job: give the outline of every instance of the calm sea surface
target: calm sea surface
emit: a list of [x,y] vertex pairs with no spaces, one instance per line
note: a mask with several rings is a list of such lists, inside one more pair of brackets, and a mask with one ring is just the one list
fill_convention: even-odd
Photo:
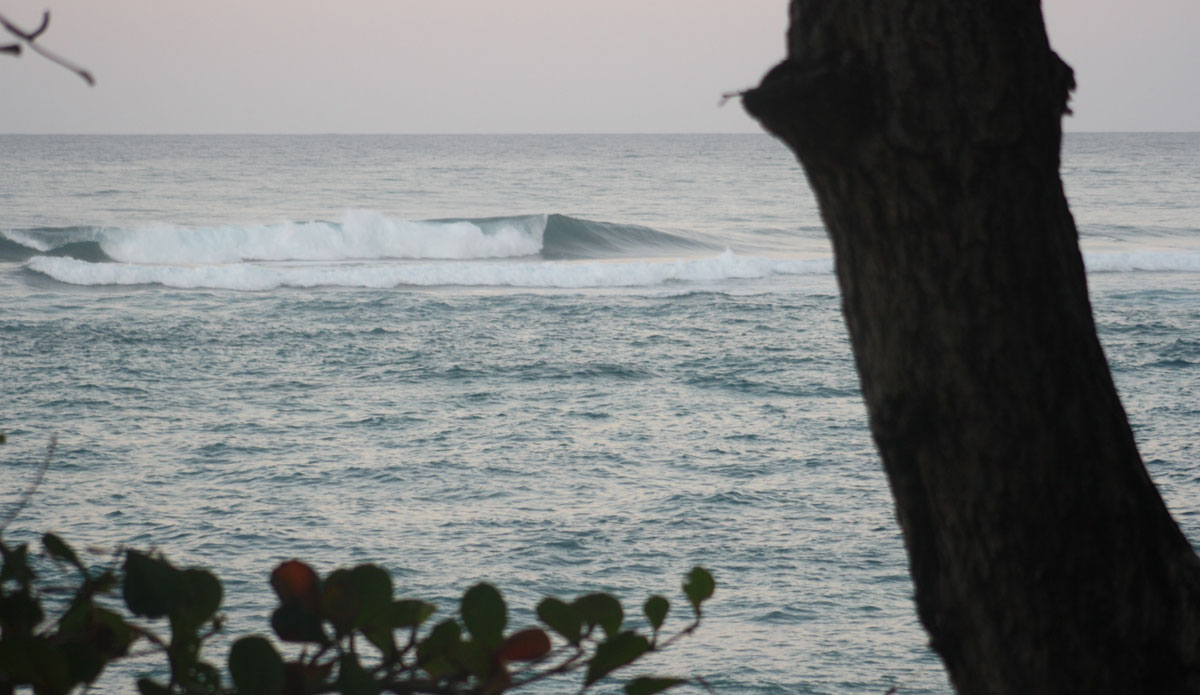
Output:
[[[54,529],[79,545],[158,547],[177,563],[210,566],[225,580],[230,631],[265,631],[273,597],[265,578],[277,561],[300,556],[321,570],[369,561],[388,568],[401,591],[451,609],[462,589],[483,578],[498,584],[525,624],[538,597],[603,589],[623,596],[631,613],[651,591],[677,595],[680,576],[697,562],[713,570],[719,586],[702,630],[649,666],[654,672],[704,675],[719,693],[730,695],[944,693],[950,688],[914,617],[906,562],[886,483],[869,438],[821,224],[800,170],[783,146],[764,136],[0,136],[0,427],[10,438],[0,452],[0,511],[10,509],[33,474],[49,435],[58,433],[59,449],[34,500],[5,533],[11,543]],[[1099,329],[1150,471],[1192,539],[1200,533],[1200,135],[1076,134],[1066,140],[1063,174],[1081,232]],[[131,693],[134,666],[107,675],[96,692]],[[571,691],[572,680],[537,692]]]

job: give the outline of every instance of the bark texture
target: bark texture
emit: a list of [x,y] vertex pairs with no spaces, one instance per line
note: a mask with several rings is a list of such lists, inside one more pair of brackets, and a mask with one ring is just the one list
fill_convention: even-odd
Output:
[[743,97],[747,110],[796,153],[816,194],[833,246],[847,323],[873,432],[892,488],[914,578],[918,614],[959,693],[1200,693],[1200,562],[1168,512],[1143,466],[1094,329],[1076,231],[1058,176],[1061,123],[1074,77],[1049,46],[1037,0],[792,0],[787,58]]

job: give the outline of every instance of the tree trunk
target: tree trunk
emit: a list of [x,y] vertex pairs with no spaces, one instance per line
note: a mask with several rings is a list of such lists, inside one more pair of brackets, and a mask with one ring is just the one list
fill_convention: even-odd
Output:
[[1163,503],[1142,464],[1095,332],[1075,228],[1058,174],[1062,118],[1073,81],[1071,70],[1050,50],[1037,0],[792,0],[788,58],[743,96],[747,110],[795,151],[807,174],[832,241],[845,314],[873,434],[890,481],[910,560],[919,616],[959,693],[1200,693],[1200,563]]

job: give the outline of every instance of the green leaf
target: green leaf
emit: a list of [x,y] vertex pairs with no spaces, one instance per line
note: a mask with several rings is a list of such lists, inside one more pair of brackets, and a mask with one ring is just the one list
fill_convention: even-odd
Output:
[[543,622],[573,645],[578,645],[581,638],[582,626],[582,620],[577,610],[573,607],[560,600],[553,598],[544,598],[537,607],[537,615]]
[[84,571],[84,567],[73,550],[58,536],[52,533],[45,533],[42,539],[43,545],[48,552],[54,557]]
[[321,615],[332,624],[339,638],[349,633],[356,621],[361,611],[362,604],[353,581],[351,570],[337,569],[328,576],[323,583],[320,600]]
[[437,610],[434,605],[419,600],[404,599],[393,602],[387,612],[387,625],[392,628],[417,627],[426,621]]
[[126,555],[124,569],[123,592],[125,602],[130,611],[139,616],[150,618],[157,618],[165,616],[175,607],[179,599],[180,572],[165,561],[130,549]]
[[480,645],[489,652],[499,647],[503,639],[503,631],[507,623],[506,606],[500,593],[491,584],[479,583],[466,590],[461,602],[461,614],[467,630]]
[[292,602],[283,605],[274,611],[271,620],[272,629],[281,640],[292,642],[325,643],[329,640],[321,625],[319,617],[304,604],[297,602]]
[[393,588],[390,576],[384,569],[372,564],[365,564],[355,567],[351,572],[351,582],[358,596],[360,604],[360,612],[357,622],[358,626],[383,624],[391,604]]
[[622,606],[618,600],[610,594],[600,593],[594,593],[577,598],[572,605],[589,626],[600,625],[608,638],[619,633],[624,617]]
[[267,639],[257,636],[249,636],[237,640],[230,649],[228,660],[228,667],[237,691],[243,695],[278,695],[283,694],[285,679],[283,659]]
[[650,643],[646,638],[631,631],[626,631],[611,637],[597,646],[594,656],[588,661],[588,668],[585,680],[585,687],[589,686],[613,671],[634,662],[650,649]]
[[689,682],[687,679],[664,677],[637,677],[628,682],[624,687],[626,695],[655,695],[668,689]]
[[206,570],[191,568],[178,573],[179,583],[175,598],[176,603],[170,615],[173,626],[182,631],[194,631],[211,618],[219,609],[222,597],[222,586],[214,574]]
[[461,629],[456,620],[448,619],[437,624],[418,646],[418,653],[419,661],[423,663],[436,657],[448,654],[461,640]]
[[686,577],[683,585],[683,589],[698,616],[701,611],[701,604],[713,595],[715,584],[711,573],[698,566],[692,569]]
[[93,607],[91,614],[92,628],[90,637],[93,645],[106,657],[111,659],[125,655],[135,638],[133,631],[122,616],[114,612],[98,607]]
[[670,605],[668,599],[659,595],[653,595],[646,600],[643,606],[643,610],[653,630],[656,632],[660,629],[669,611]]
[[342,656],[339,663],[339,670],[337,683],[341,695],[378,695],[380,688],[367,671],[362,667],[353,653],[349,653]]
[[396,656],[398,649],[395,640],[393,630],[386,626],[373,626],[360,629],[361,633],[379,650],[385,660],[390,660]]
[[482,683],[486,682],[491,674],[495,663],[490,657],[489,652],[481,645],[474,640],[460,642],[451,650],[451,660],[473,675]]

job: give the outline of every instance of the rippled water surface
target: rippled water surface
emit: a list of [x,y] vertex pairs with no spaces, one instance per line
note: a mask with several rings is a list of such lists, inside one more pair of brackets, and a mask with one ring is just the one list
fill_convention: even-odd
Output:
[[[343,563],[376,562],[387,568],[404,592],[451,608],[454,596],[481,577],[498,583],[525,623],[537,596],[611,589],[634,606],[653,590],[675,593],[682,573],[696,562],[713,570],[719,587],[702,631],[661,657],[656,671],[704,674],[720,694],[945,692],[949,687],[914,618],[905,558],[886,483],[869,439],[822,230],[800,172],[780,144],[755,136],[267,137],[1,137],[7,161],[0,197],[0,356],[5,369],[0,424],[11,440],[0,452],[0,505],[15,502],[51,431],[59,436],[59,451],[32,504],[5,534],[14,541],[52,528],[81,545],[159,547],[179,563],[212,566],[226,582],[226,611],[232,631],[265,631],[272,597],[265,578],[274,563],[298,555],[325,571]],[[1191,537],[1200,538],[1197,450],[1200,423],[1200,137],[1081,134],[1068,139],[1063,172],[1084,239],[1098,325],[1148,465]],[[130,693],[128,674],[114,673],[97,691]]]

